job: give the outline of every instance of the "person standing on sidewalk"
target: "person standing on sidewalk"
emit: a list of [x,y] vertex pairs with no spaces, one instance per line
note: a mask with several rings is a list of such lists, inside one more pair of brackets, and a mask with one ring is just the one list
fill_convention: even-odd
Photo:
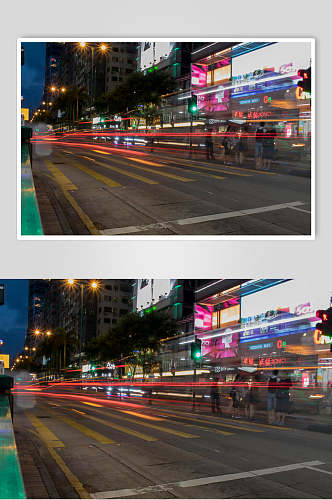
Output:
[[256,133],[255,140],[256,138],[255,147],[255,157],[256,169],[260,169],[262,164],[264,136],[266,132],[266,130],[264,122],[261,122],[259,126],[256,131]]
[[211,401],[211,405],[212,413],[214,413],[221,414],[220,401],[220,397],[218,383],[218,378],[215,378],[211,387],[210,395]]
[[209,160],[213,160],[215,159],[214,152],[213,144],[212,131],[208,129],[206,135],[205,139],[206,153],[206,158]]
[[278,425],[285,425],[285,416],[289,413],[290,409],[290,388],[292,385],[291,379],[285,375],[277,384],[276,399],[276,416]]
[[277,384],[279,380],[278,377],[278,370],[274,370],[272,376],[269,378],[268,382],[267,397],[267,407],[268,423],[271,424],[273,423],[275,419],[276,399]]

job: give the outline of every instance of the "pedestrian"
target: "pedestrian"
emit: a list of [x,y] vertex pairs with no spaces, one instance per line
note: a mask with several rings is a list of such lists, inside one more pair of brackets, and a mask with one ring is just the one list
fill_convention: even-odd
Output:
[[220,397],[218,383],[218,378],[215,378],[212,386],[210,391],[211,405],[212,413],[214,413],[221,414],[220,403]]
[[263,141],[263,149],[262,153],[263,165],[262,169],[265,170],[270,170],[271,168],[272,161],[274,160],[275,154],[275,143],[276,131],[272,128],[268,130],[267,131]]
[[278,375],[278,370],[274,370],[271,377],[270,377],[268,381],[267,398],[267,406],[268,424],[272,424],[275,420],[276,398],[277,384],[279,380]]
[[210,131],[208,128],[205,139],[206,153],[206,157],[209,161],[209,159],[213,160],[215,159],[214,152],[212,134],[211,129]]
[[285,375],[277,384],[276,399],[276,417],[278,425],[285,425],[285,416],[289,413],[290,409],[290,388],[292,385],[291,379]]
[[256,375],[252,381],[251,381],[248,389],[247,400],[247,416],[249,420],[254,420],[255,414],[255,408],[258,402],[258,388],[257,384],[258,382],[258,378]]
[[238,152],[238,162],[240,166],[243,164],[244,158],[244,154],[245,156],[247,149],[248,151],[247,134],[247,129],[244,127],[243,131],[240,132],[240,134],[237,152]]
[[238,388],[235,384],[230,391],[230,396],[232,400],[232,418],[236,418],[234,419],[240,418],[240,395],[239,386]]
[[256,131],[255,140],[256,140],[255,145],[255,157],[256,169],[257,169],[261,168],[262,162],[263,152],[263,148],[264,136],[266,132],[266,130],[264,122],[261,122],[259,126]]

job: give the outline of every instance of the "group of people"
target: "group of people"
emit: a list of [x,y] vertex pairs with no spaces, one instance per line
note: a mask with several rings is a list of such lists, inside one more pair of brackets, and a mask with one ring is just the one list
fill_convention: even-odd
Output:
[[[262,395],[262,383],[257,374],[246,380],[237,375],[229,393],[231,401],[231,417],[237,419],[241,417],[241,409],[244,409],[244,414],[247,419],[254,420],[257,407],[261,401]],[[292,385],[291,379],[286,376],[279,377],[279,370],[274,370],[267,383],[267,399],[266,403],[267,417],[268,424],[284,425],[287,414],[289,414],[291,402],[290,397],[290,389]],[[215,379],[210,392],[212,414],[213,413],[221,414],[221,409],[219,388],[217,383],[218,379]]]
[[[264,122],[261,122],[257,128],[255,134],[255,149],[254,153],[256,169],[267,170],[271,169],[272,162],[275,158],[275,139],[277,134],[272,125],[269,129],[266,127]],[[246,153],[249,149],[248,140],[248,126],[244,126],[241,130],[241,133],[238,133],[229,126],[222,142],[222,147],[225,155],[228,155],[234,152],[237,163],[242,165],[244,161]],[[205,136],[205,148],[207,160],[215,160],[214,134],[211,129],[207,129]]]

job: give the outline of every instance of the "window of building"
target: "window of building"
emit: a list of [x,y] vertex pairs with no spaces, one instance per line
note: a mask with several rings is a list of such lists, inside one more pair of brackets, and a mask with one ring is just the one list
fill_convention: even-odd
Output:
[[112,69],[112,73],[116,73],[119,72],[119,67],[113,66]]
[[133,61],[131,59],[127,59],[127,63],[129,64],[133,64]]
[[124,304],[128,304],[128,298],[124,297],[121,299],[122,304],[123,303]]
[[116,76],[112,76],[112,81],[118,81],[118,77]]
[[112,52],[118,52],[119,51],[118,47],[114,47],[112,50],[114,51]]
[[110,307],[104,307],[104,313],[112,313],[112,308]]
[[110,285],[106,285],[105,288],[107,290],[112,290],[112,286]]
[[104,323],[110,323],[110,321],[111,323],[110,318],[104,318]]
[[127,73],[131,73],[134,71],[132,69],[126,68],[126,73],[129,74]]
[[117,57],[112,57],[112,61],[114,62],[118,62],[119,60],[119,58]]
[[124,315],[128,313],[127,309],[120,309],[120,315]]

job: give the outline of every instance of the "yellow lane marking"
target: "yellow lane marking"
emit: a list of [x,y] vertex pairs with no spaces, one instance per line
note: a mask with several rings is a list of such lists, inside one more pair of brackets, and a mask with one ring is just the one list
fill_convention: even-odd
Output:
[[54,166],[49,160],[45,160],[48,169],[62,189],[68,191],[73,191],[78,189],[76,185],[75,185],[62,173],[60,169]]
[[[147,171],[156,175],[158,175],[166,177],[183,182],[193,182],[196,180],[178,176],[176,175],[164,172],[157,171],[156,169],[152,169],[147,167],[141,167],[137,165],[127,165],[141,170]],[[125,157],[130,160],[137,161],[137,158]]]
[[157,417],[154,417],[150,415],[147,415],[132,411],[122,410],[120,411],[123,413],[125,413],[131,415],[137,416],[141,418],[156,421],[165,421],[165,419]]
[[[187,438],[198,438],[199,436],[194,435],[172,429],[170,429],[152,424],[136,420],[118,415],[117,415],[112,412],[111,414],[109,413],[106,414],[112,418],[114,418],[119,419],[123,421],[127,421],[136,425],[139,425],[143,426],[163,432],[175,435],[180,437]],[[100,411],[101,414],[102,412],[105,416],[106,415],[105,411]]]
[[190,169],[185,166],[171,166],[167,163],[165,162],[161,165],[158,166],[166,168],[181,170],[182,171],[185,169],[186,172],[188,172],[200,175],[217,179],[226,179],[228,178],[224,176],[220,176],[206,173],[195,170]]
[[[280,430],[284,431],[287,430],[292,430],[291,428],[287,427],[279,426],[271,424],[265,424],[253,422],[248,422],[241,420],[237,420],[237,423],[241,424],[243,423],[247,425],[260,426],[260,427],[277,429]],[[226,419],[222,419],[222,418],[219,420],[226,421],[227,421]]]
[[[63,175],[60,170],[53,166],[49,160],[45,160],[48,169],[50,170],[56,181],[59,185],[65,197],[70,204],[76,212],[80,218],[83,223],[89,231],[90,233],[95,235],[99,235],[100,233],[93,223],[89,217],[81,208],[73,197],[68,191],[68,189],[73,190],[73,189],[68,188],[68,184],[64,185],[62,180],[58,176],[56,171],[60,172]],[[55,171],[56,175],[53,175]],[[70,182],[66,177],[66,179]]]
[[48,448],[49,452],[58,466],[62,471],[71,485],[77,492],[80,498],[86,499],[91,497],[77,477],[73,474],[63,460],[54,449]]
[[193,424],[183,424],[186,425],[202,429],[206,431],[211,431],[215,433],[217,433],[228,436],[229,435],[233,435],[236,433],[232,432],[224,431],[217,429],[209,427]]
[[176,420],[176,418],[184,420],[188,420],[196,422],[201,422],[206,424],[209,423],[212,425],[216,425],[218,426],[232,428],[232,429],[245,430],[252,432],[256,432],[260,433],[266,431],[255,429],[254,429],[244,426],[239,426],[225,423],[208,421],[201,419],[190,417],[184,416],[180,416],[177,414],[175,415],[171,413],[169,415],[174,417]]
[[99,407],[103,407],[102,405],[96,404],[89,402],[79,401],[82,403],[90,406]]
[[255,173],[269,175],[276,175],[276,172],[260,171],[262,170],[256,169],[250,169],[242,167],[236,167],[229,165],[223,165],[222,168],[225,168],[238,170],[242,171],[242,170]]
[[[114,165],[109,165],[102,162],[97,161],[93,159],[90,160],[94,161],[97,165],[99,165],[119,173],[122,175],[130,177],[143,182],[151,185],[158,184],[158,181],[153,180],[135,173],[128,172],[118,167],[112,166]],[[114,159],[111,160],[114,161]]]
[[103,150],[98,150],[92,149],[91,151],[101,154],[107,155],[111,155],[113,153],[102,151]]
[[86,413],[75,409],[72,409],[72,411],[73,411],[80,414],[85,415],[86,415]]
[[122,185],[115,181],[114,181],[108,177],[98,173],[97,172],[74,161],[74,162],[70,163],[76,168],[80,169],[80,170],[96,179],[96,180],[105,184],[112,188],[115,187],[119,187]]
[[243,174],[236,172],[230,172],[226,170],[223,170],[224,167],[220,168],[214,167],[216,168],[212,167],[196,166],[195,164],[195,167],[200,169],[210,171],[214,171],[224,173],[226,173],[230,175],[233,175],[247,177],[251,176],[251,174]]
[[162,167],[163,165],[159,163],[145,160],[141,159],[139,159],[132,157],[127,157],[125,158],[130,159],[138,162],[141,163],[152,166],[158,166]]
[[25,413],[33,426],[34,426],[38,433],[40,438],[42,439],[48,448],[56,448],[65,447],[64,443],[60,440],[58,438],[48,427],[40,421],[40,419],[27,410]]
[[107,421],[106,420],[91,416],[92,415],[86,415],[85,418],[87,418],[102,424],[103,425],[113,428],[119,431],[133,436],[143,440],[145,441],[154,442],[152,441],[157,441],[157,438],[138,432],[131,429],[127,427],[115,424],[115,423]]
[[71,419],[67,417],[60,415],[56,414],[56,418],[67,424],[74,428],[80,432],[93,439],[101,444],[113,444],[116,442],[100,433],[89,428],[82,424],[78,423]]

